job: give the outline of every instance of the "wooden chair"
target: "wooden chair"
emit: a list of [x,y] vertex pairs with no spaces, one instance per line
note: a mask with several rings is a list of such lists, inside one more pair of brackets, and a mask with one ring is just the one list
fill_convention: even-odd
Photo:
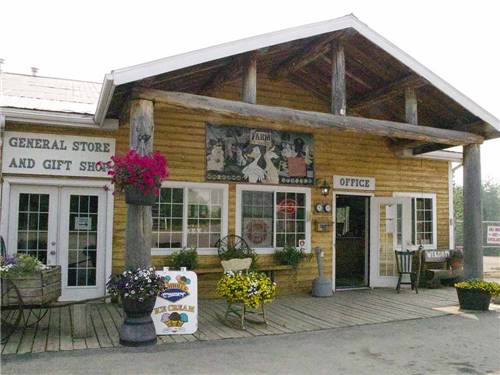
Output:
[[[263,324],[267,324],[264,307],[264,303],[261,303],[259,310],[249,310],[242,301],[237,301],[233,302],[228,302],[226,312],[224,317],[227,322],[230,314],[236,315],[240,320],[241,328],[246,331],[246,321],[250,321],[254,323]],[[247,273],[252,263],[252,258],[243,258],[241,259],[232,259],[225,261],[220,261],[225,273],[226,272],[242,272]],[[252,319],[247,316],[248,313],[262,317],[262,320],[256,320]]]
[[[395,251],[398,276],[398,281],[396,289],[399,294],[401,285],[411,285],[411,289],[414,290],[418,295],[418,287],[420,271],[420,265],[419,256],[417,256],[417,251]],[[410,279],[410,282],[402,282],[403,275],[409,275]],[[415,267],[417,268],[415,271]]]

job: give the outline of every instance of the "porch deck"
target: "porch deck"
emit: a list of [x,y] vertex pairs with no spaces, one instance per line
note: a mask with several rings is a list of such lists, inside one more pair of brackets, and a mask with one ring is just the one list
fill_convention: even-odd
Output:
[[[405,289],[399,295],[392,289],[358,290],[339,292],[332,297],[323,299],[300,295],[282,297],[267,306],[268,326],[250,324],[246,332],[223,324],[220,318],[225,310],[225,302],[221,300],[199,300],[199,330],[193,335],[158,336],[158,344],[167,344],[179,342],[226,339],[268,335],[275,335],[387,322],[447,315],[449,310],[441,308],[458,304],[454,287],[441,289],[421,289],[418,295]],[[85,339],[78,339],[72,336],[72,318],[69,307],[52,309],[38,325],[21,330],[17,330],[1,348],[2,355],[107,348],[119,346],[118,329],[122,320],[121,310],[117,305],[101,303],[91,304],[89,321],[91,336]]]

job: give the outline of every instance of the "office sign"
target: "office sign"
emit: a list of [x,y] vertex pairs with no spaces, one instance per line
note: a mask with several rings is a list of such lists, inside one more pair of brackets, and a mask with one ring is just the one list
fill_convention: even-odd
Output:
[[157,271],[156,274],[162,277],[164,284],[164,289],[159,293],[151,316],[154,323],[157,335],[180,334],[192,334],[197,331],[198,321],[197,275],[192,271],[187,271],[183,269],[180,271],[171,271],[166,268],[162,271]]
[[111,138],[89,137],[66,135],[18,132],[7,131],[4,136],[2,160],[2,173],[19,174],[47,175],[90,177],[108,177],[105,168],[98,162],[108,162],[115,152],[115,140]]
[[500,226],[488,226],[487,229],[487,244],[490,245],[499,245],[500,247]]
[[371,177],[355,176],[342,176],[334,175],[333,178],[333,185],[334,189],[360,190],[366,190],[371,191],[375,190],[375,178]]

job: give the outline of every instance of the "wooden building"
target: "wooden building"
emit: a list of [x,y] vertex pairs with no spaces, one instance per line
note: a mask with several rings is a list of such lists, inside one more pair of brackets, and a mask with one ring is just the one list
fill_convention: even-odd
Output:
[[[451,162],[464,162],[466,276],[482,275],[479,144],[500,135],[500,121],[353,16],[262,35],[114,71],[106,75],[103,84],[2,73],[2,199],[0,232],[10,253],[27,252],[50,264],[63,265],[63,300],[103,295],[107,276],[139,261],[141,254],[152,255],[155,266],[163,266],[172,250],[196,246],[200,255],[200,296],[213,296],[218,273],[207,271],[219,267],[215,242],[228,234],[242,235],[258,253],[260,267],[274,270],[281,294],[309,290],[317,273],[315,261],[303,261],[297,270],[274,266],[273,250],[288,245],[303,247],[307,253],[320,246],[324,256],[326,274],[333,279],[335,288],[395,286],[395,248],[453,248],[453,230]],[[126,205],[122,197],[105,188],[109,181],[94,163],[137,146],[137,141],[168,156],[170,179],[164,183],[157,205],[139,211]],[[463,144],[463,154],[444,149]],[[325,195],[320,185],[330,186]]]

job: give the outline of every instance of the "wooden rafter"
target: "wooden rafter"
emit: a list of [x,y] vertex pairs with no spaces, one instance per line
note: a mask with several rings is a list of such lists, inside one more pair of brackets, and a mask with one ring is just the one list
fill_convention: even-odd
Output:
[[278,63],[275,67],[271,68],[268,76],[272,79],[282,79],[288,76],[288,75],[301,69],[325,53],[330,49],[330,43],[334,40],[344,38],[352,32],[348,30],[339,31],[324,35],[315,40],[308,43],[305,47],[295,54]]
[[410,75],[390,83],[387,85],[381,88],[356,99],[352,99],[348,104],[348,108],[356,110],[362,109],[394,98],[402,94],[407,87],[411,87],[414,89],[424,86],[427,82],[421,77],[413,75]]
[[202,94],[209,94],[227,82],[237,79],[241,73],[242,63],[242,56],[233,56],[228,64],[218,69],[214,74],[210,76],[206,83],[203,85],[199,91]]
[[389,121],[377,120],[358,117],[336,115],[318,112],[296,110],[290,108],[261,105],[178,92],[172,92],[148,89],[134,91],[134,97],[150,100],[176,108],[188,109],[230,118],[248,121],[255,121],[276,124],[288,124],[314,128],[334,129],[338,130],[389,137],[424,141],[430,143],[441,143],[451,145],[459,145],[483,142],[483,137],[470,133],[408,124]]

